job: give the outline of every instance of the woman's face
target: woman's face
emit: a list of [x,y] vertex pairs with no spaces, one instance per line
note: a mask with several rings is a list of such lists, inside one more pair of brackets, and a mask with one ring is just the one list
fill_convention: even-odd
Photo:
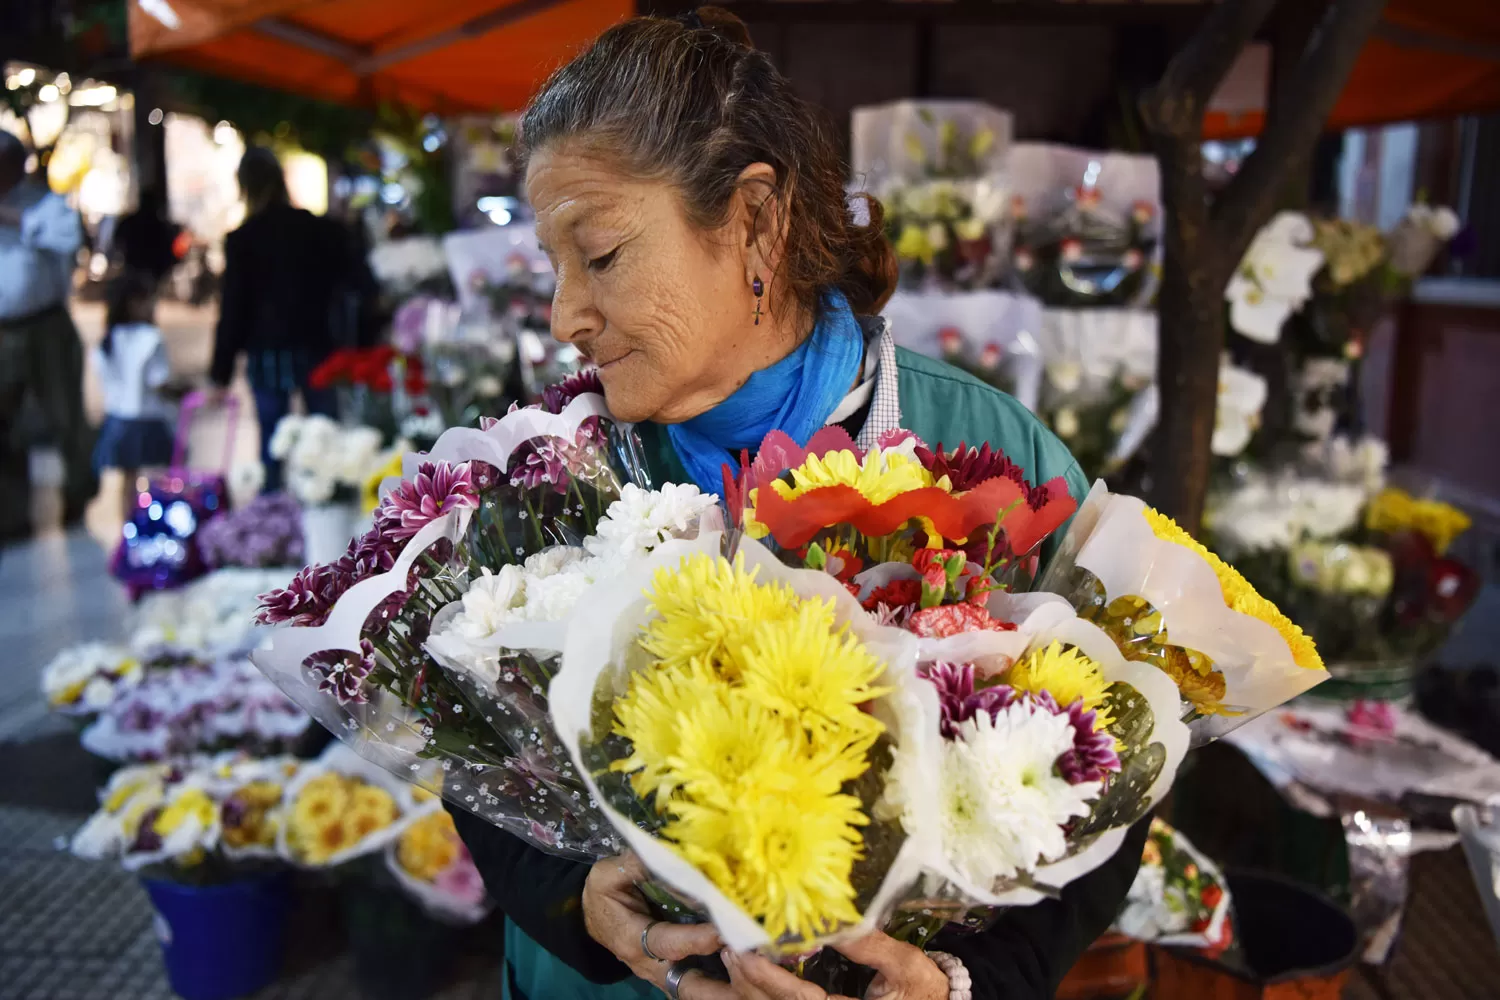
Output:
[[622,421],[684,422],[717,404],[741,386],[751,373],[784,357],[794,346],[769,319],[769,295],[761,325],[754,324],[755,297],[750,286],[758,273],[769,286],[769,275],[751,237],[753,216],[738,196],[725,226],[705,233],[688,219],[676,188],[667,181],[637,180],[575,143],[562,140],[534,152],[527,172],[527,193],[536,213],[539,242],[556,270],[557,282],[552,315],[552,336],[572,345],[597,364],[611,411]]

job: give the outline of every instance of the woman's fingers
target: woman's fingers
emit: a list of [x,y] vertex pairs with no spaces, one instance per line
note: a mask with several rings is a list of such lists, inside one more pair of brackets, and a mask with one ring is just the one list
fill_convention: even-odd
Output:
[[740,954],[725,949],[721,955],[742,1000],[850,1000],[845,998],[828,995],[820,988],[801,979],[767,959],[753,953]]
[[701,972],[694,970],[685,974],[679,985],[678,1000],[752,1000],[739,991],[734,985],[713,978]]
[[710,924],[675,924],[664,922],[657,922],[650,925],[647,935],[647,943],[651,952],[667,962],[679,961],[692,956],[711,955],[723,946],[715,927]]
[[948,993],[947,976],[919,948],[898,941],[881,932],[874,932],[864,937],[838,946],[836,950],[855,962],[876,970],[879,975],[877,983],[902,996],[922,1000],[928,997],[946,997]]

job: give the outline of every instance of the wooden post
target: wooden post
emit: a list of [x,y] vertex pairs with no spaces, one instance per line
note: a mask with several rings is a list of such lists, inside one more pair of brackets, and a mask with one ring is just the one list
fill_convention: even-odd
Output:
[[1208,487],[1219,362],[1225,339],[1223,291],[1257,230],[1272,217],[1284,178],[1306,169],[1314,145],[1368,35],[1379,19],[1386,0],[1330,0],[1300,52],[1278,53],[1278,91],[1289,99],[1272,103],[1264,132],[1234,180],[1210,203],[1202,172],[1202,122],[1209,100],[1243,48],[1261,28],[1277,0],[1221,0],[1204,19],[1195,34],[1171,62],[1158,85],[1141,98],[1141,111],[1162,170],[1164,229],[1163,277],[1158,299],[1160,334],[1158,377],[1162,400],[1160,425],[1152,448],[1151,499],[1155,505],[1194,532],[1199,526]]

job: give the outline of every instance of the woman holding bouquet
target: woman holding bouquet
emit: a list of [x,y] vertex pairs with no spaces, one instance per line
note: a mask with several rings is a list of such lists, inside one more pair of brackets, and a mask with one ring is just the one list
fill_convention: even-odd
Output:
[[[897,262],[883,233],[880,205],[865,199],[863,221],[852,217],[837,149],[815,115],[750,41],[744,25],[727,12],[709,8],[678,19],[636,18],[615,26],[546,83],[523,117],[520,136],[540,239],[558,274],[551,332],[598,364],[609,407],[618,420],[638,422],[653,477],[720,492],[723,466],[777,428],[802,443],[823,425],[840,424],[865,448],[901,427],[929,443],[988,443],[1022,467],[1033,484],[1063,476],[1079,502],[1089,486],[1067,449],[1015,400],[941,363],[898,350],[878,314],[894,287]],[[646,874],[634,857],[609,858],[591,866],[557,859],[458,809],[454,815],[493,896],[507,915],[506,994],[516,1000],[676,996],[689,1000],[728,998],[821,1000],[824,992],[757,956],[728,957],[729,984],[676,963],[720,949],[713,926],[655,923],[633,885]],[[879,972],[875,995],[916,1000],[1050,997],[1075,959],[1112,921],[1134,877],[1146,832],[1142,823],[1110,862],[1064,888],[1059,899],[1007,911],[983,934],[939,936],[933,956],[878,933],[847,947],[847,956]]]

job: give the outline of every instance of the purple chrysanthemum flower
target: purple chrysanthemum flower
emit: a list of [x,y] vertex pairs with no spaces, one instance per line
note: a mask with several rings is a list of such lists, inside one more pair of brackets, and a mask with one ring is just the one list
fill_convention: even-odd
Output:
[[444,462],[422,463],[415,477],[404,481],[384,499],[377,516],[377,525],[386,537],[395,541],[403,541],[410,538],[431,521],[454,511],[478,506],[478,495],[473,482],[469,463],[453,464]]
[[260,624],[290,624],[296,626],[315,626],[323,624],[336,601],[347,587],[346,577],[334,566],[316,564],[304,568],[295,575],[287,587],[260,595],[256,621]]
[[603,394],[603,388],[597,369],[589,369],[574,374],[557,383],[547,387],[543,392],[541,406],[549,412],[558,414],[578,396],[588,393]]
[[332,693],[340,704],[363,703],[368,700],[364,689],[364,681],[376,665],[373,646],[369,639],[361,639],[360,644],[360,654],[356,655],[350,651],[332,650],[312,656],[308,662],[323,675],[319,683],[319,690]]
[[379,525],[352,540],[345,554],[335,565],[338,571],[346,577],[349,585],[373,575],[391,570],[402,547],[384,532]]
[[1006,685],[993,685],[976,689],[973,664],[959,664],[940,662],[924,665],[920,674],[937,688],[942,713],[941,732],[945,739],[957,738],[957,726],[972,718],[981,711],[989,712],[992,716],[1005,709],[1018,698],[1017,691]]
[[1059,757],[1056,763],[1060,774],[1070,785],[1102,780],[1108,772],[1119,772],[1121,766],[1115,747],[1114,737],[1104,730],[1095,731],[1096,712],[1084,708],[1082,699],[1078,699],[1065,709],[1061,708],[1049,692],[1019,692],[1004,684],[976,689],[973,665],[938,662],[922,665],[919,674],[937,688],[941,711],[941,734],[946,739],[956,739],[959,725],[985,710],[993,716],[1023,698],[1055,715],[1067,714],[1074,731],[1074,747]]
[[1107,773],[1121,771],[1121,763],[1115,748],[1115,738],[1105,730],[1095,730],[1096,711],[1084,709],[1082,699],[1076,699],[1066,710],[1074,730],[1074,747],[1058,758],[1057,765],[1061,776],[1071,784],[1104,780]]
[[568,480],[565,466],[551,440],[534,440],[522,445],[515,454],[509,477],[511,486],[533,491],[544,485],[550,485],[559,493],[566,492]]

